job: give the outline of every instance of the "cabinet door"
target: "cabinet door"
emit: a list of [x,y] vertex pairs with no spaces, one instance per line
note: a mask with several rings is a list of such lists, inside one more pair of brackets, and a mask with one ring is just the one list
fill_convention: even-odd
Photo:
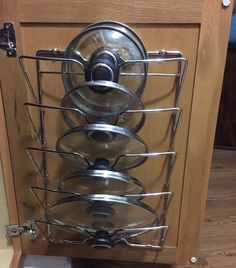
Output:
[[[175,142],[174,150],[179,154],[173,171],[171,189],[174,196],[168,211],[167,223],[170,227],[164,250],[160,251],[154,250],[130,248],[125,245],[118,245],[108,251],[99,251],[83,245],[63,245],[53,244],[40,237],[34,241],[29,240],[26,236],[21,235],[22,248],[24,254],[39,254],[64,255],[78,257],[150,262],[184,263],[192,256],[197,256],[199,230],[203,215],[211,158],[215,125],[223,73],[232,5],[223,8],[221,1],[214,0],[190,1],[95,1],[52,1],[10,0],[2,3],[2,20],[13,22],[16,30],[18,56],[23,55],[35,55],[37,50],[55,48],[64,50],[70,41],[88,24],[96,21],[109,20],[118,21],[129,24],[138,34],[144,42],[148,51],[167,50],[180,50],[189,62],[184,84],[180,95],[179,104],[183,112]],[[36,218],[40,218],[40,209],[29,190],[29,186],[42,186],[40,179],[36,174],[24,148],[34,141],[23,107],[24,103],[32,101],[23,78],[17,58],[8,58],[1,50],[1,74],[4,105],[14,180],[19,220],[21,224]],[[174,100],[175,95],[170,89],[171,82],[164,79],[148,82],[143,98],[147,108],[169,107]],[[161,172],[161,168],[164,164],[164,160],[155,161],[153,160],[132,171],[131,175],[139,178],[147,187],[149,192],[154,192],[162,190],[164,176]],[[166,132],[168,119],[167,115],[161,115],[156,119],[150,119],[139,134],[154,147],[164,151],[167,145]],[[63,89],[58,78],[45,81],[44,90],[45,98],[53,105],[55,100],[51,94],[53,89],[63,94]],[[56,131],[52,124],[58,119],[52,116],[48,120],[52,121],[49,139],[55,139]],[[34,78],[35,66],[27,65],[29,74]],[[57,185],[53,180],[51,187]],[[155,240],[155,234],[150,237]]]

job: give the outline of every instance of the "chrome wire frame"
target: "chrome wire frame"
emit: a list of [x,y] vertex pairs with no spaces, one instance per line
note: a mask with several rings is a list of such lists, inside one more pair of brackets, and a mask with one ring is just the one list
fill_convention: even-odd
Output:
[[159,114],[160,113],[169,112],[171,113],[173,117],[172,119],[171,134],[170,141],[169,150],[173,150],[176,134],[179,124],[182,113],[182,109],[178,107],[173,107],[169,108],[164,108],[152,109],[126,110],[125,112],[121,113],[117,120],[116,124],[117,124],[124,114],[133,113],[142,113],[146,114],[151,113],[155,113]]
[[[40,220],[33,220],[34,224],[37,228],[37,231],[39,231],[45,240],[55,244],[60,244],[81,245],[86,244],[93,236],[88,232],[81,232],[81,235],[85,237],[80,240],[57,239],[53,237],[52,230],[53,227],[62,228],[65,230],[66,228],[70,229],[71,228],[78,228],[73,226],[67,225],[62,225]],[[114,241],[115,244],[122,242],[126,245],[130,247],[132,247],[144,249],[148,249],[159,250],[163,249],[163,242],[164,242],[168,232],[169,227],[167,226],[153,226],[155,227],[133,228],[125,229],[125,231],[139,232],[139,236],[140,236],[149,232],[154,231],[160,231],[164,233],[164,234],[160,241],[156,242],[154,243],[156,244],[143,244],[136,242],[132,239],[132,243],[129,239],[130,238],[121,237]],[[42,224],[47,226],[47,232],[43,231],[43,230],[40,225]]]
[[[34,165],[35,169],[40,176],[42,178],[43,182],[49,182],[50,178],[49,179],[48,169],[45,169],[44,165],[42,170],[41,170],[37,161],[33,154],[33,152],[40,152],[45,155],[45,159],[48,154],[55,155],[62,155],[60,154],[72,155],[76,157],[79,157],[84,160],[88,167],[92,166],[92,163],[89,162],[83,154],[76,152],[69,152],[59,151],[51,149],[32,147],[27,147],[26,149],[29,157]],[[165,181],[165,185],[164,189],[169,189],[170,184],[171,180],[172,170],[173,172],[175,162],[177,157],[177,153],[173,151],[168,151],[164,152],[155,152],[139,154],[132,153],[123,155],[118,157],[113,167],[116,172],[115,165],[121,158],[128,158],[135,157],[139,156],[144,158],[163,157],[167,157],[168,159],[167,165],[167,169]]]
[[[86,123],[89,123],[89,121],[85,113],[79,109],[77,108],[72,108],[56,106],[48,105],[44,105],[36,103],[24,103],[24,109],[26,113],[28,119],[33,129],[35,135],[40,146],[41,145],[46,144],[46,142],[45,137],[43,141],[42,138],[41,132],[42,131],[38,131],[33,119],[30,113],[29,108],[29,107],[38,109],[41,114],[42,112],[43,116],[46,109],[51,110],[64,111],[76,113],[80,114],[80,116],[82,116]],[[40,130],[42,129],[41,128],[45,130],[46,127],[44,123],[44,120],[42,120],[42,127],[41,125]]]
[[[160,50],[158,51],[147,51],[148,58],[140,60],[127,60],[122,63],[122,66],[134,64],[140,64],[144,63],[151,64],[160,64],[170,62],[178,62],[178,69],[177,73],[164,73],[152,72],[154,73],[147,72],[147,74],[137,73],[119,73],[119,75],[126,76],[141,76],[145,75],[150,76],[175,77],[177,79],[176,84],[176,92],[175,101],[173,106],[177,108],[180,92],[181,91],[186,73],[187,65],[187,60],[180,51],[174,51]],[[40,100],[37,98],[24,64],[24,60],[35,60],[36,62],[37,77],[38,83],[38,90],[41,91],[41,79],[43,74],[52,75],[60,75],[63,73],[60,71],[44,71],[40,69],[40,61],[47,61],[66,62],[76,64],[81,67],[82,70],[84,70],[84,66],[80,61],[73,59],[63,58],[65,51],[54,48],[49,50],[39,50],[36,52],[36,56],[26,56],[24,55],[19,57],[19,62],[29,89],[34,101],[40,104]],[[84,75],[84,72],[67,72],[67,74]]]
[[50,149],[33,147],[27,147],[26,149],[27,153],[33,164],[38,174],[39,174],[43,181],[49,181],[49,176],[48,171],[43,165],[43,169],[42,172],[32,152],[40,152],[46,157],[47,154],[52,154],[61,155],[63,154],[68,155],[72,155],[76,157],[79,157],[84,160],[84,161],[89,168],[90,164],[86,158],[81,154],[77,152],[67,152]]
[[[85,113],[78,108],[70,108],[58,106],[46,105],[31,103],[25,103],[24,105],[24,109],[26,113],[28,119],[33,129],[35,135],[40,146],[41,145],[46,144],[46,141],[40,130],[39,132],[30,113],[29,109],[33,107],[34,108],[38,109],[39,113],[41,113],[43,117],[44,116],[45,110],[55,110],[61,112],[65,112],[64,111],[68,112],[77,113],[83,118],[86,123],[90,123]],[[126,111],[121,113],[118,117],[114,125],[117,125],[122,118],[125,114],[133,114],[138,113],[142,114],[157,113],[155,114],[163,113],[168,112],[166,113],[171,113],[172,118],[170,144],[168,149],[173,150],[176,134],[179,124],[182,113],[182,109],[177,107],[172,107],[170,108],[147,109],[128,110]],[[42,124],[41,128],[45,131],[46,127],[44,123],[44,120],[42,120]]]
[[[168,230],[168,226],[166,226],[166,215],[173,196],[172,192],[164,191],[169,187],[165,187],[171,182],[171,173],[173,169],[176,158],[176,152],[161,152],[159,153],[153,153],[145,154],[145,156],[155,157],[166,156],[170,157],[168,163],[168,165],[171,170],[167,171],[166,178],[166,182],[163,188],[162,192],[138,194],[125,195],[126,198],[135,199],[148,198],[163,197],[163,208],[162,212],[160,216],[160,225],[151,227],[140,228],[136,230],[141,232],[134,236],[137,237],[150,231],[161,231],[161,237],[159,242],[154,244],[145,244],[135,243],[134,241],[130,242],[129,238],[123,237],[116,241],[115,243],[124,242],[127,246],[132,247],[151,249],[159,250],[163,249],[165,240]],[[50,191],[50,193],[62,194],[71,195],[81,195],[78,193],[72,192],[53,189],[44,188],[36,187],[29,187],[34,197],[38,202],[43,209],[46,210],[49,203],[44,200],[42,202],[36,192],[38,190],[44,192],[46,197]],[[66,239],[60,240],[53,238],[50,226],[56,225],[52,223],[48,223],[48,230],[47,234],[43,233],[44,238],[53,243],[66,244],[83,244],[87,242],[89,238],[86,238],[80,241],[64,240]],[[39,151],[43,151],[49,153],[58,153],[57,151],[35,148],[28,148],[27,151],[37,170],[43,180],[49,180],[48,176],[44,177],[45,172],[41,172],[39,167],[31,152],[33,150]],[[132,157],[132,153],[126,156],[128,157]],[[60,227],[64,226],[58,225]]]
[[[73,244],[78,245],[85,244],[89,239],[93,237],[92,233],[88,229],[76,226],[65,225],[53,223],[46,221],[38,220],[34,220],[34,222],[40,232],[44,238],[50,242],[57,244]],[[134,233],[128,237],[122,236],[114,240],[115,244],[122,242],[126,245],[130,247],[134,247],[138,248],[159,250],[163,249],[165,240],[169,227],[166,225],[160,225],[158,226],[129,228],[122,229],[123,232],[130,232]],[[66,230],[67,229],[77,229],[80,234],[85,237],[80,240],[76,240],[58,239],[54,238],[52,231],[53,226]],[[42,191],[42,192],[62,194],[62,195],[67,194],[74,196],[76,195],[81,196],[80,194],[76,194],[71,192],[52,189],[48,189],[37,187],[30,187],[31,192],[37,201],[44,210],[47,210],[47,206],[44,205],[40,200],[39,196],[37,195],[37,191]],[[136,238],[140,237],[140,236],[153,231],[161,231],[161,236],[160,241],[156,241],[152,244],[142,244],[133,240]],[[167,197],[168,201],[168,207],[170,203],[173,195],[173,192],[158,192],[154,193],[141,194],[127,195],[120,196],[129,199],[129,198],[134,199],[142,197],[144,198],[157,197],[163,197],[161,196]],[[43,224],[47,226],[47,232],[43,231],[39,224]],[[111,237],[115,234],[119,234],[119,230],[114,232]],[[159,217],[162,218],[163,214]],[[132,242],[129,240],[132,239]]]
[[[38,50],[35,56],[23,56],[19,57],[19,62],[24,76],[34,103],[25,103],[24,108],[32,126],[35,134],[40,145],[40,148],[28,147],[27,152],[34,165],[44,182],[45,196],[44,205],[37,196],[32,189],[37,187],[31,187],[31,190],[36,198],[44,208],[48,206],[48,197],[47,197],[49,177],[48,175],[47,160],[46,153],[63,154],[68,153],[48,149],[46,147],[44,117],[44,109],[64,110],[79,113],[84,117],[85,121],[89,121],[83,112],[76,108],[59,107],[47,105],[43,105],[42,100],[42,77],[44,74],[49,75],[62,75],[61,71],[57,72],[48,70],[41,70],[40,65],[40,61],[47,61],[66,62],[76,64],[84,71],[84,67],[82,63],[73,59],[64,58],[65,51],[56,49],[49,50]],[[163,195],[164,199],[163,206],[163,211],[160,218],[160,226],[142,228],[144,234],[149,231],[161,231],[161,236],[160,241],[153,244],[142,244],[131,241],[124,236],[115,242],[124,242],[128,247],[142,248],[158,250],[163,249],[166,236],[168,231],[168,227],[165,223],[167,211],[173,194],[167,190],[169,190],[171,179],[171,175],[175,162],[177,154],[173,150],[174,142],[181,115],[181,109],[177,107],[180,94],[183,84],[187,66],[187,61],[179,51],[171,51],[161,50],[159,51],[147,51],[148,58],[144,60],[131,60],[123,62],[122,65],[139,64],[145,63],[150,64],[159,64],[171,62],[178,62],[178,69],[177,73],[168,73],[148,72],[146,76],[154,76],[171,77],[176,78],[175,83],[176,90],[174,103],[172,108],[135,110],[128,110],[124,113],[153,113],[172,112],[173,118],[171,132],[170,147],[169,151],[163,152],[156,152],[141,154],[138,156],[147,157],[159,157],[164,156],[168,157],[167,170],[165,184],[161,193],[146,193],[141,197],[153,197]],[[50,228],[56,224],[35,220],[35,224],[37,225],[44,238],[53,243],[68,244],[83,244],[88,241],[88,237],[80,241],[62,240],[53,238]],[[32,83],[28,75],[24,62],[26,60],[34,60],[36,63],[37,87],[37,93],[33,88]],[[30,114],[29,107],[39,108],[40,123],[40,127],[38,131]],[[39,151],[43,157],[43,169],[42,172],[33,155],[32,151]],[[141,73],[128,73],[122,72],[118,75],[125,76],[141,76],[146,75]],[[118,157],[114,165],[122,158],[127,157],[134,157],[138,154],[127,154]],[[48,225],[47,234],[39,228],[40,223]],[[88,161],[81,153],[69,153],[82,158],[89,165]],[[84,75],[84,72],[67,72],[70,74]],[[129,195],[128,198],[137,198],[137,195]],[[136,231],[141,231],[140,228],[136,228]],[[122,117],[121,113],[118,120]]]
[[115,203],[115,198],[116,196],[119,200],[121,196],[122,197],[125,198],[128,203],[129,199],[140,200],[140,198],[144,199],[145,198],[150,198],[166,196],[168,197],[167,209],[169,205],[173,196],[173,193],[169,191],[167,192],[161,191],[163,192],[153,192],[137,194],[116,195],[104,194],[98,194],[82,195],[79,193],[72,192],[68,191],[52,189],[39,187],[33,186],[31,186],[30,189],[34,196],[41,206],[42,208],[46,210],[50,205],[50,203],[49,203],[45,205],[41,202],[39,196],[37,195],[37,191],[41,192],[54,193],[60,195],[58,196],[62,195],[63,198],[65,196],[63,195],[68,195],[81,197],[85,196],[98,197],[96,196],[103,198],[102,202],[103,201],[110,201],[110,197]]

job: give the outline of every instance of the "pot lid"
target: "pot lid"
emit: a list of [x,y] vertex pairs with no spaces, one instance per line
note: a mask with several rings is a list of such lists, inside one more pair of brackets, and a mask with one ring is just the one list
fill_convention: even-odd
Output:
[[[86,81],[93,81],[102,80],[119,83],[130,89],[134,93],[138,96],[140,96],[144,89],[146,81],[147,69],[146,63],[139,63],[125,64],[126,61],[147,59],[147,53],[141,40],[134,31],[122,24],[114,22],[102,22],[86,28],[76,37],[71,42],[68,46],[65,52],[65,58],[72,59],[79,61],[82,64],[77,64],[74,62],[66,62],[62,63],[62,77],[65,88],[67,92],[77,87]],[[127,104],[129,100],[120,98],[119,93],[117,91],[104,88],[103,89],[94,87],[85,92],[78,92],[89,102],[93,102],[94,97],[93,92],[104,96],[108,94],[110,99],[116,99],[117,106]],[[133,74],[137,74],[134,80],[133,78]]]
[[106,124],[88,124],[83,126],[70,129],[62,136],[57,140],[56,149],[60,152],[66,152],[71,154],[60,154],[62,158],[67,160],[79,167],[86,168],[85,163],[81,158],[74,157],[73,152],[82,154],[87,159],[91,165],[98,159],[105,159],[109,161],[109,165],[112,166],[120,156],[133,153],[137,155],[133,157],[121,157],[116,164],[116,170],[128,169],[139,165],[147,159],[143,156],[139,156],[139,154],[147,153],[147,146],[143,140],[137,135],[123,128]]
[[[104,81],[98,81],[94,82],[87,82],[68,92],[63,98],[61,102],[61,107],[70,108],[79,108],[81,111],[81,113],[72,113],[71,111],[64,109],[63,112],[63,117],[65,121],[69,127],[76,127],[84,124],[84,112],[89,123],[95,122],[99,118],[103,118],[110,124],[119,126],[130,130],[135,133],[140,130],[143,125],[145,121],[145,113],[128,113],[124,112],[128,109],[133,110],[144,110],[144,106],[141,100],[127,89],[120,84]],[[124,106],[116,105],[117,99],[109,98],[109,94],[106,94],[105,96],[91,92],[91,100],[94,94],[94,99],[93,103],[86,100],[82,96],[79,92],[84,92],[91,91],[91,87],[102,88],[106,87],[119,92],[120,98],[130,99],[130,103],[129,106],[125,105]]]
[[90,170],[75,172],[67,176],[61,180],[59,188],[63,191],[74,192],[79,193],[83,195],[96,194],[109,194],[116,195],[137,194],[144,193],[144,188],[141,182],[134,178],[126,174],[109,170],[101,170],[95,169],[97,170]]
[[[133,93],[127,88],[120,84],[108,81],[99,80],[101,81],[92,81],[83,83],[79,85],[71,90],[63,97],[61,105],[67,107],[69,102],[68,97],[74,104],[74,106],[80,108],[83,112],[97,116],[110,116],[119,114],[123,112],[133,105],[137,105],[140,101],[137,96]],[[111,91],[106,94],[101,94],[93,90],[95,87],[97,91],[101,90],[101,91],[109,89]],[[86,98],[88,94],[89,98]],[[115,92],[115,94],[112,93]]]
[[92,195],[85,195],[67,196],[51,203],[47,208],[46,217],[52,222],[64,225],[77,226],[81,228],[85,228],[88,232],[101,231],[113,232],[123,230],[130,228],[140,228],[156,224],[158,220],[156,214],[152,208],[141,202],[122,196],[99,194]]

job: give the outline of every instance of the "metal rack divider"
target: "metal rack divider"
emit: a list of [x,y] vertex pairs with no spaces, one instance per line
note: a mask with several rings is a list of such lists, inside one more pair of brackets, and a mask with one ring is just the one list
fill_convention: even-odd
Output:
[[[22,56],[18,58],[26,81],[34,103],[25,103],[24,107],[31,123],[41,148],[28,147],[27,151],[31,160],[44,181],[45,199],[46,207],[48,203],[47,193],[48,189],[48,174],[46,156],[47,153],[66,153],[53,150],[47,149],[45,145],[46,144],[44,132],[45,131],[44,120],[44,113],[41,109],[52,109],[65,110],[82,114],[84,113],[78,109],[74,108],[59,107],[42,104],[42,78],[43,74],[59,75],[63,72],[47,71],[40,70],[40,61],[46,61],[69,62],[76,64],[83,68],[82,64],[78,60],[64,58],[64,50],[51,49],[49,50],[38,50],[35,56]],[[133,60],[125,61],[123,65],[143,63],[151,64],[152,63],[156,63],[161,64],[167,62],[178,62],[178,73],[160,73],[156,72],[152,73],[147,73],[148,76],[155,76],[172,77],[176,78],[175,84],[176,84],[175,92],[176,92],[174,104],[172,108],[135,110],[128,110],[124,113],[135,113],[139,112],[143,113],[162,112],[172,112],[173,114],[172,126],[169,151],[165,152],[156,152],[143,154],[143,157],[152,157],[167,156],[169,157],[168,166],[165,182],[162,193],[152,193],[142,194],[146,197],[155,196],[166,192],[172,195],[169,191],[171,179],[171,175],[176,158],[176,154],[173,150],[174,146],[174,142],[181,114],[181,110],[178,106],[178,102],[186,71],[187,61],[179,51],[171,51],[162,50],[158,51],[147,51],[148,58],[143,60]],[[140,248],[157,249],[161,249],[164,247],[164,243],[169,226],[165,225],[166,219],[166,215],[170,202],[171,198],[164,194],[166,196],[163,207],[163,212],[161,216],[161,226],[142,228],[148,231],[154,231],[161,230],[161,238],[158,245],[134,243],[125,238],[118,240],[124,242],[127,246]],[[37,87],[37,96],[24,65],[24,60],[36,60]],[[54,224],[38,220],[34,220],[39,229],[39,223],[43,223],[49,226],[47,235],[41,229],[41,232],[46,239],[54,243],[84,244],[87,240],[87,238],[82,241],[72,241],[62,240],[56,241],[50,236],[51,232],[50,229]],[[29,112],[28,107],[30,106],[39,107],[40,125],[40,132],[37,131]],[[32,153],[31,152],[32,150],[41,151],[43,158],[43,174],[42,174]],[[120,73],[120,75],[127,75],[132,76],[145,75],[138,73]],[[128,154],[119,156],[116,162],[123,157],[131,157],[136,155],[134,154]],[[77,73],[71,72],[70,74],[84,75],[81,73]],[[81,157],[87,162],[86,158],[82,155],[78,155]],[[136,196],[131,194],[130,198],[134,198]]]

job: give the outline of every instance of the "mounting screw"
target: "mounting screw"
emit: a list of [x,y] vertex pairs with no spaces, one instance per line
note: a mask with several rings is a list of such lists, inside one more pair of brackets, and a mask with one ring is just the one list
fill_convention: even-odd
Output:
[[190,263],[192,264],[196,264],[197,262],[197,258],[194,256],[193,255],[190,259]]
[[223,7],[229,7],[230,3],[230,0],[222,0],[222,3]]
[[51,49],[51,50],[53,54],[57,54],[58,50],[57,48],[55,48]]
[[10,48],[14,48],[14,43],[13,42],[9,42],[8,44]]
[[166,55],[166,51],[167,50],[164,49],[160,50],[159,54],[160,52],[160,56],[162,56]]

